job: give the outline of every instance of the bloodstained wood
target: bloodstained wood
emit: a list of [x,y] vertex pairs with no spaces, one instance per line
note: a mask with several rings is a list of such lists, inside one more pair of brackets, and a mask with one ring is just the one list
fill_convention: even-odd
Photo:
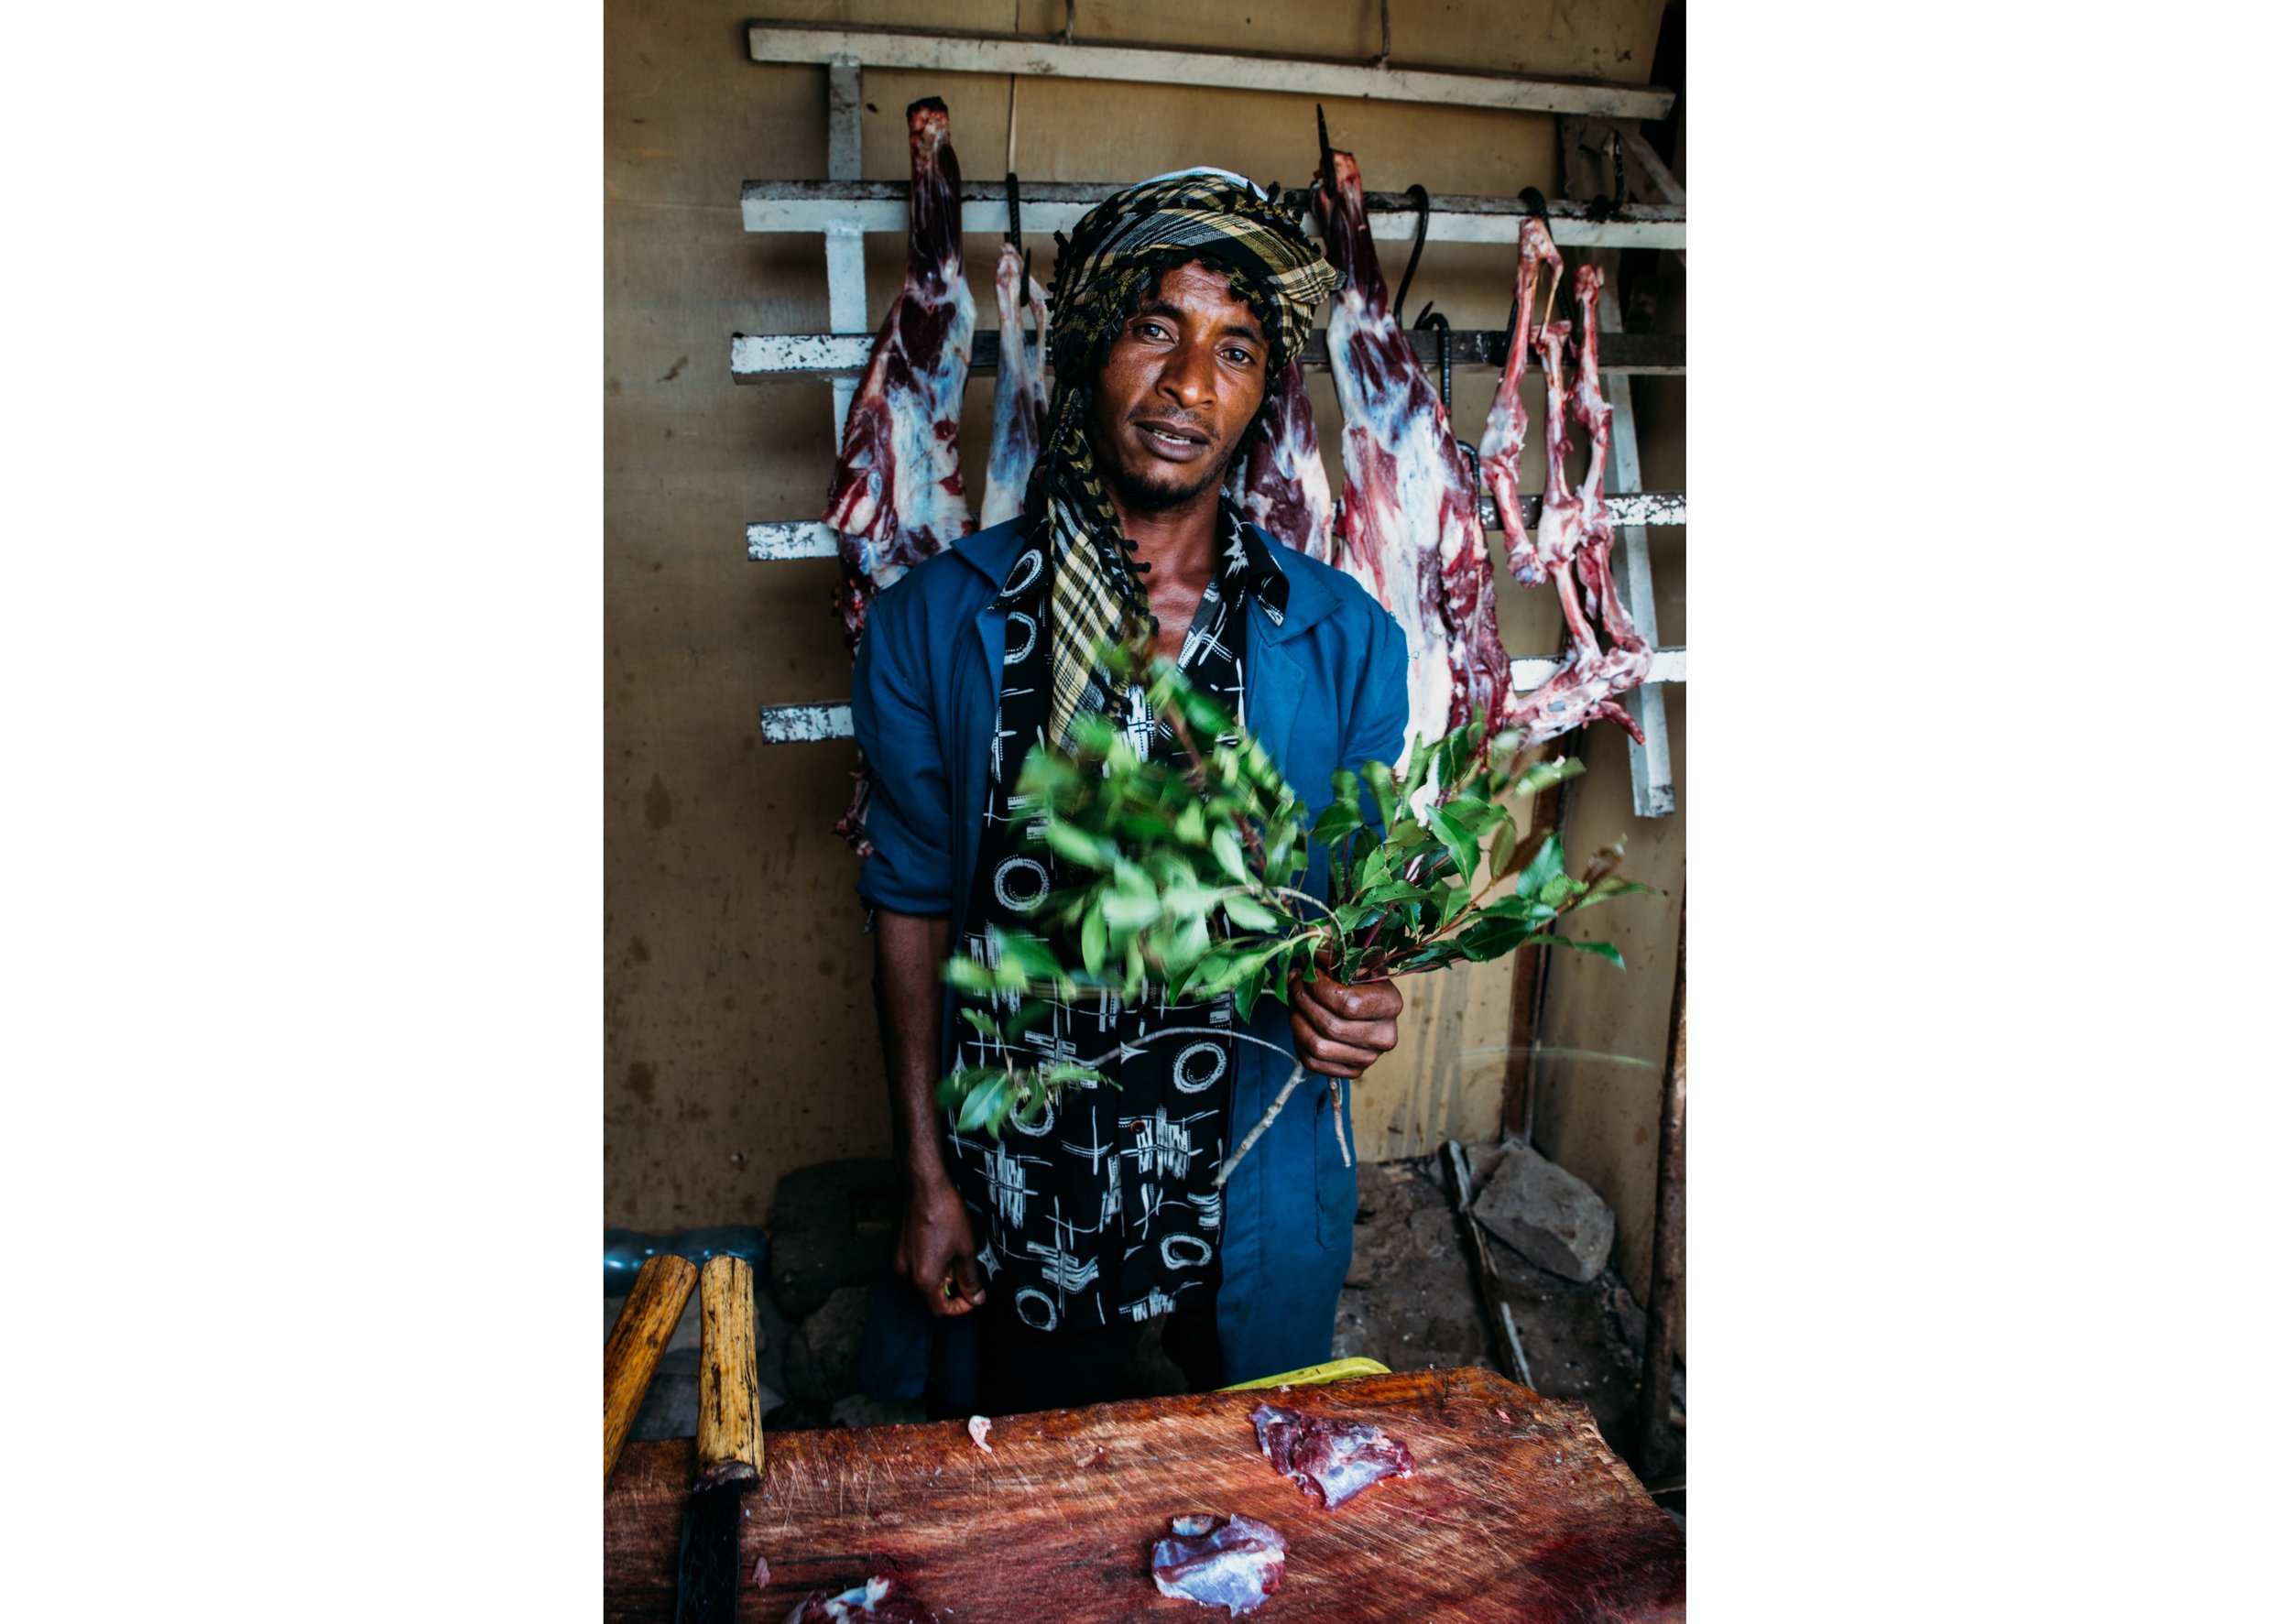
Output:
[[[1685,1537],[1607,1447],[1584,1405],[1543,1399],[1478,1367],[1363,1378],[1319,1388],[1191,1396],[1010,1417],[994,1423],[990,1455],[975,1447],[961,1422],[773,1434],[764,1480],[746,1497],[740,1555],[743,1573],[768,1558],[770,1586],[742,1599],[747,1615],[780,1619],[812,1588],[853,1586],[877,1565],[896,1567],[948,1624],[1027,1619],[1085,1620],[1223,1619],[1156,1593],[1147,1553],[1173,1514],[1241,1511],[1274,1525],[1291,1542],[1286,1582],[1251,1620],[1519,1619],[1583,1624],[1684,1619]],[[691,1440],[631,1444],[605,1499],[605,1619],[628,1624],[673,1619],[676,1543],[694,1455]],[[1419,1464],[1414,1478],[1381,1482],[1336,1513],[1323,1511],[1262,1459],[1248,1415],[1264,1401],[1376,1422],[1408,1442]]]

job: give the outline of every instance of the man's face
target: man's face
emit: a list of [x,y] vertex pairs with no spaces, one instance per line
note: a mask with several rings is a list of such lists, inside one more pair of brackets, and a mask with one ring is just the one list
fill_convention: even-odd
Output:
[[1086,430],[1101,473],[1127,509],[1154,513],[1174,507],[1217,485],[1265,395],[1268,345],[1260,324],[1245,303],[1234,297],[1226,275],[1194,261],[1166,271],[1116,338],[1098,376]]

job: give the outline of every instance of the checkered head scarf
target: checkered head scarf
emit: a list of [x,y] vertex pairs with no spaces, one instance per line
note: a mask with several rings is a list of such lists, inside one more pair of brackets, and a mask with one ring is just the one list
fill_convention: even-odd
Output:
[[1128,540],[1096,466],[1085,427],[1095,378],[1122,326],[1165,270],[1194,259],[1223,272],[1263,328],[1269,346],[1267,377],[1276,376],[1306,342],[1313,307],[1336,290],[1342,278],[1291,215],[1242,178],[1219,169],[1198,169],[1157,178],[1116,193],[1081,218],[1069,243],[1060,233],[1049,344],[1053,383],[1046,431],[1027,497],[1028,524],[1052,561],[1048,607],[1052,683],[1049,736],[1063,742],[1074,715],[1106,710],[1111,684],[1096,656],[1101,644],[1135,642],[1153,634]]

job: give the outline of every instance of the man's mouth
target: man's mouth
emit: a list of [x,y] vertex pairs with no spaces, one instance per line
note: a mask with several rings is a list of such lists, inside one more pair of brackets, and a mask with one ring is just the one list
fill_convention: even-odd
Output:
[[1178,424],[1163,421],[1140,421],[1137,425],[1144,443],[1158,454],[1177,461],[1190,460],[1205,450],[1209,442],[1206,437]]

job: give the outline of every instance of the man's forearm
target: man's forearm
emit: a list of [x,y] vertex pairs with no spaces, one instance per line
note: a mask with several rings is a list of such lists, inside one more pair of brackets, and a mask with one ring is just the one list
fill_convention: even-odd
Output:
[[877,993],[890,1096],[895,1154],[909,1185],[927,1191],[952,1188],[940,1139],[939,1114],[932,1096],[938,1081],[941,999],[938,974],[946,955],[950,921],[943,916],[913,916],[878,909],[875,920],[877,944]]

